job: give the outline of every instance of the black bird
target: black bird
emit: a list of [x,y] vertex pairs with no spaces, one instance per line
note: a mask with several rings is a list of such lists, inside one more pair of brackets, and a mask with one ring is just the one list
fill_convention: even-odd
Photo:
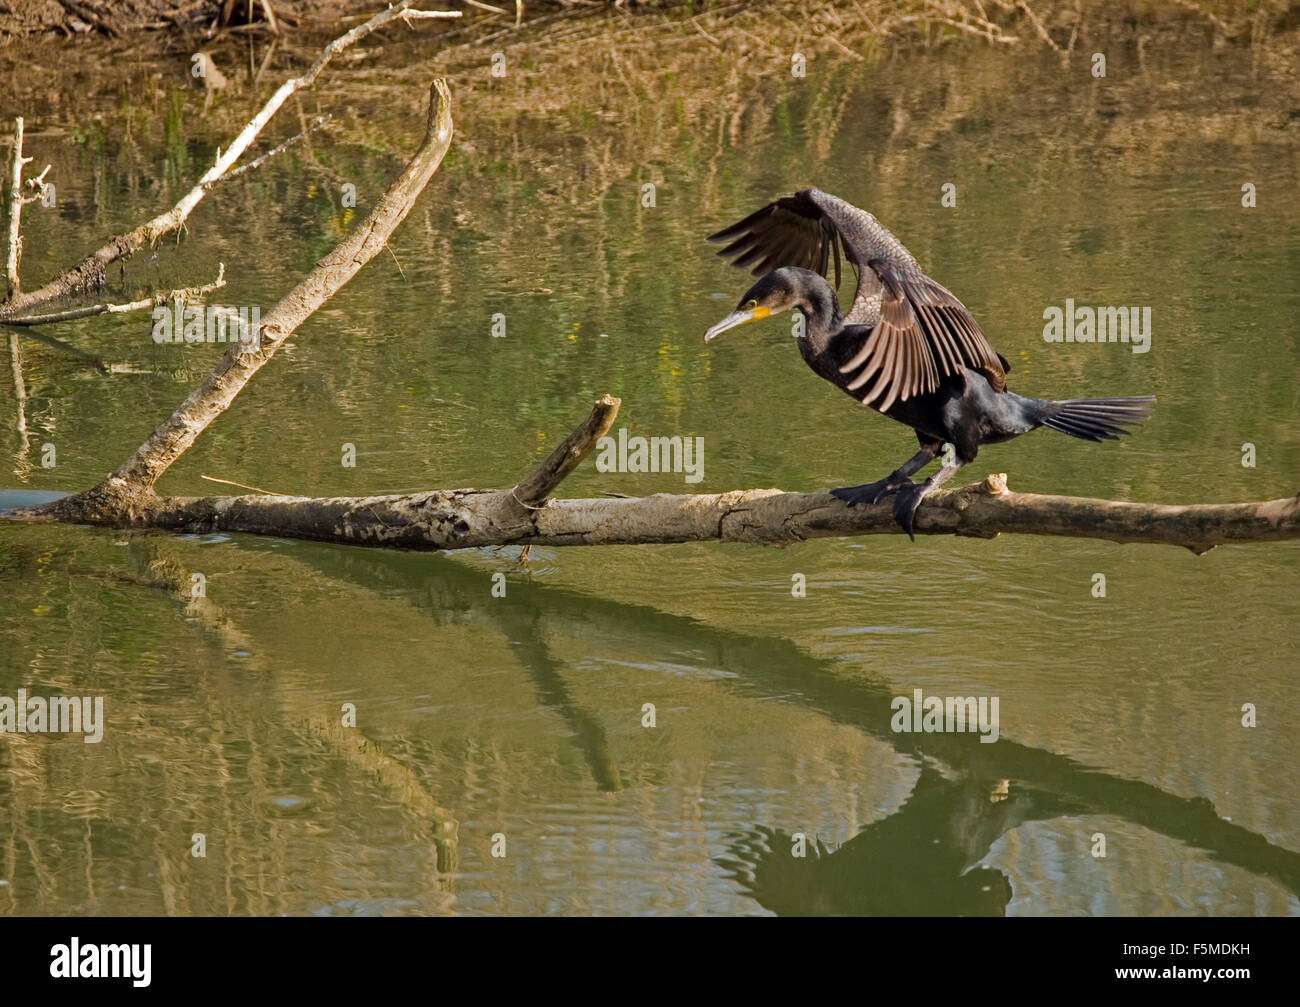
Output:
[[[883,414],[915,428],[921,449],[883,480],[830,491],[849,505],[874,503],[893,493],[893,515],[910,537],[918,504],[976,456],[980,445],[1005,441],[1043,426],[1086,440],[1114,439],[1148,417],[1152,396],[1054,401],[1023,397],[1006,390],[1007,360],[995,351],[965,306],[951,292],[927,276],[899,240],[867,212],[816,188],[777,200],[707,240],[728,243],[718,254],[761,277],[731,314],[705,332],[705,343],[734,327],[797,308],[805,319],[798,344],[804,360],[817,374]],[[833,260],[836,287],[840,280],[840,248],[859,276],[849,314],[843,317],[827,274]],[[947,442],[954,446],[954,456],[922,484],[909,478],[935,458]]]

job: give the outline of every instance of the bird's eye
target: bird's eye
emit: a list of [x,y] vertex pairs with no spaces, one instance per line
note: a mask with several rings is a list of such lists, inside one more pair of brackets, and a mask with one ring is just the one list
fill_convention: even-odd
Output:
[[745,310],[751,310],[755,309],[758,305],[756,300],[752,299],[745,304]]

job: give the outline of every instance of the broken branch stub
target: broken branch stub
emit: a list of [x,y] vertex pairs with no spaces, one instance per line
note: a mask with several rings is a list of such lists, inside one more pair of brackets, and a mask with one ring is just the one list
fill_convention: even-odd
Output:
[[606,394],[598,400],[586,421],[572,432],[535,470],[517,484],[511,492],[515,499],[526,508],[540,505],[572,471],[576,469],[611,427],[617,415],[622,400]]

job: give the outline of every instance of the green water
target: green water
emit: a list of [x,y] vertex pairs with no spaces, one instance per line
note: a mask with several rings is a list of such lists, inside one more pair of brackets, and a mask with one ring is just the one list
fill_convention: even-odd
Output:
[[[632,913],[1295,914],[1300,911],[1300,754],[1293,725],[1300,546],[1225,546],[1199,558],[1182,549],[1033,537],[822,540],[782,550],[716,545],[567,549],[406,556],[255,537],[188,537],[0,523],[0,695],[103,695],[107,725],[98,745],[74,735],[0,734],[0,914],[594,914]],[[630,435],[703,437],[705,475],[599,473],[590,462],[566,481],[562,494],[706,492],[761,485],[808,491],[877,479],[913,452],[911,431],[856,405],[803,367],[784,318],[700,342],[749,284],[700,239],[778,194],[814,184],[873,210],[973,312],[1012,366],[1011,388],[1044,397],[1156,394],[1155,417],[1123,444],[1090,445],[1045,431],[981,452],[970,478],[1005,470],[1014,489],[1171,503],[1271,499],[1300,489],[1298,121],[1246,53],[1212,54],[1191,42],[1134,59],[1116,52],[1106,83],[1053,61],[971,47],[814,69],[806,80],[769,80],[724,104],[684,100],[714,78],[634,90],[615,109],[499,110],[478,90],[458,104],[458,143],[391,246],[309,322],[161,483],[165,493],[211,494],[203,474],[287,493],[326,495],[513,483],[609,392]],[[340,134],[315,142],[326,172],[295,153],[213,192],[184,235],[109,271],[113,295],[206,282],[226,263],[225,304],[270,306],[366,211],[418,136],[421,71],[410,70],[409,106],[358,99]],[[144,439],[218,359],[220,347],[155,345],[145,315],[76,322],[10,338],[0,394],[0,487],[71,492],[97,481]],[[28,154],[55,165],[59,208],[26,210],[26,286],[175,201],[225,140],[194,92],[139,93],[107,84],[96,94],[28,109]],[[1066,302],[1152,307],[1152,348],[1045,344],[1042,311]],[[998,697],[999,739],[891,731],[891,699],[925,695]],[[358,210],[340,205],[342,180],[358,186]],[[186,601],[193,573],[205,575],[206,599]],[[1255,184],[1259,206],[1241,207],[1242,183]]]

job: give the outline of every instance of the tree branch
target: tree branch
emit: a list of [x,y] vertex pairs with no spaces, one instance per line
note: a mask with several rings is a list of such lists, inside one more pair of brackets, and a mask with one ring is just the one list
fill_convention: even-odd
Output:
[[205,184],[209,190],[220,181],[228,181],[248,172],[255,170],[263,164],[280,154],[296,143],[303,141],[313,132],[321,128],[332,125],[332,119],[326,115],[318,115],[309,122],[306,128],[250,162],[246,164],[231,170],[219,179],[214,179]]
[[517,484],[511,492],[517,501],[526,507],[540,504],[585,458],[607,432],[616,418],[621,400],[605,394],[595,405],[588,419],[568,436],[539,467]]
[[200,302],[210,293],[225,286],[224,263],[219,263],[218,276],[212,283],[195,287],[173,289],[131,302],[122,303],[104,302],[46,314],[3,319],[3,325],[31,327],[79,319],[106,313],[126,313],[154,308],[175,300],[190,303]]
[[[395,20],[403,20],[409,27],[411,18],[460,17],[460,12],[413,11],[408,9],[413,0],[403,0],[329,43],[306,73],[283,83],[224,151],[219,151],[214,163],[174,207],[127,233],[113,238],[106,244],[38,289],[28,293],[14,292],[0,308],[0,321],[61,296],[98,287],[108,265],[181,226],[217,180],[225,176],[282,105],[295,93],[311,85],[335,56],[374,31]],[[11,231],[16,225],[16,217],[11,217]]]
[[24,202],[21,189],[23,167],[33,159],[23,157],[24,120],[21,116],[16,118],[11,165],[10,180],[8,232],[6,246],[6,276],[9,298],[15,297],[20,292],[20,279],[18,269],[21,253],[21,238],[20,231],[21,209]]
[[[453,131],[449,90],[445,80],[436,79],[431,88],[427,131],[423,143],[404,172],[390,187],[364,222],[355,229],[267,314],[253,340],[233,344],[214,370],[113,475],[85,495],[98,499],[96,506],[131,508],[151,492],[158,478],[232,402],[241,390],[293,332],[383,248],[438,167],[451,142]],[[58,501],[64,511],[77,505],[68,501]]]
[[[614,421],[620,400],[604,395],[587,418],[538,468],[511,490],[463,489],[365,497],[321,498],[269,495],[194,498],[149,496],[117,511],[67,508],[70,498],[14,515],[29,520],[42,517],[118,526],[155,527],[190,533],[242,532],[364,546],[428,551],[506,545],[626,545],[718,541],[781,546],[813,538],[901,533],[888,503],[850,508],[828,493],[788,493],[775,489],[740,490],[716,494],[553,500],[536,507],[577,465]],[[915,533],[990,538],[1004,532],[1179,545],[1201,554],[1219,544],[1300,539],[1300,496],[1250,504],[1164,505],[1008,492],[1004,474],[927,497],[916,514]]]

